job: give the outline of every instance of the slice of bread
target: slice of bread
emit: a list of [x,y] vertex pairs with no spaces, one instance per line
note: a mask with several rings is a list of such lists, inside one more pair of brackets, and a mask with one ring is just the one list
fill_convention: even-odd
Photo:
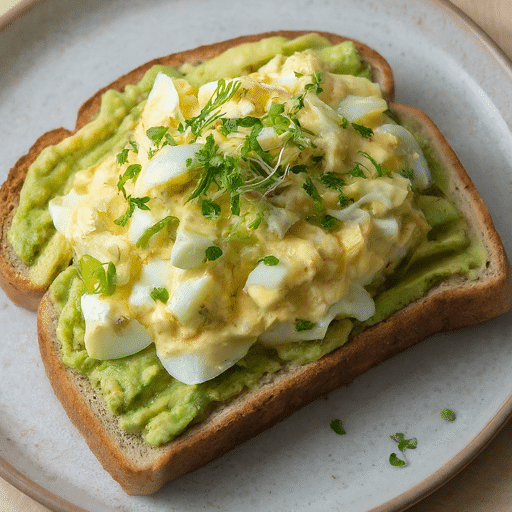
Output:
[[[174,440],[158,448],[147,445],[139,435],[125,432],[119,428],[116,417],[109,412],[102,397],[91,385],[87,377],[65,366],[60,358],[60,344],[56,337],[58,313],[49,293],[45,294],[39,306],[38,321],[39,344],[43,362],[55,393],[71,419],[103,466],[128,494],[151,494],[170,480],[200,467],[293,413],[297,409],[335,388],[349,383],[363,372],[436,332],[455,329],[481,322],[508,311],[512,302],[510,267],[503,246],[487,209],[461,164],[443,136],[425,114],[410,107],[391,103],[391,110],[431,144],[441,165],[447,171],[447,186],[454,203],[468,221],[471,237],[486,248],[488,257],[475,280],[455,276],[436,285],[422,298],[410,304],[383,321],[357,335],[344,346],[319,360],[302,366],[285,365],[279,372],[265,378],[257,390],[247,391],[228,403],[219,405],[202,421],[192,426]],[[176,66],[188,61],[197,62],[211,57],[236,44],[270,35],[264,34],[234,40],[174,55],[148,63],[110,85],[119,88],[140,78],[149,65],[163,62]],[[25,307],[33,306],[43,290],[30,290],[22,268],[14,263],[13,254],[4,249],[0,271],[12,289],[12,298]],[[3,233],[8,228],[8,215],[16,206],[17,194],[31,156],[26,156],[15,166],[2,195]],[[375,80],[381,84],[389,101],[393,100],[393,78],[389,66],[380,56],[365,46],[357,43],[365,59],[372,64]],[[102,90],[82,106],[78,117],[77,129],[92,118],[97,110]],[[58,131],[42,139],[40,147],[65,136],[64,131]],[[323,34],[334,42],[344,40],[338,36]],[[298,32],[280,32],[285,36],[296,37]],[[33,156],[39,149],[34,149],[28,154]]]

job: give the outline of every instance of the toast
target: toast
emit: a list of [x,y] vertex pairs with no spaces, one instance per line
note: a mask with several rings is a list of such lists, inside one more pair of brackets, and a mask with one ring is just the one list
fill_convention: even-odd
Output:
[[[15,164],[3,189],[1,209],[3,222],[4,244],[0,262],[2,285],[11,298],[19,305],[33,308],[43,294],[38,311],[38,331],[41,356],[54,391],[71,419],[103,466],[128,494],[136,495],[156,492],[168,481],[198,468],[287,417],[299,408],[337,387],[348,384],[360,374],[436,332],[453,330],[484,321],[508,311],[512,301],[510,266],[501,241],[486,207],[457,157],[435,125],[425,114],[411,107],[393,103],[393,80],[390,68],[380,56],[363,45],[357,44],[365,60],[372,64],[375,79],[381,84],[391,111],[420,138],[428,141],[438,163],[446,172],[445,191],[468,222],[469,235],[475,244],[485,248],[486,257],[481,267],[473,269],[472,279],[456,275],[438,282],[421,297],[373,325],[363,325],[347,344],[316,361],[299,366],[284,363],[280,370],[264,377],[257,388],[245,391],[229,401],[213,408],[202,421],[192,426],[172,441],[160,447],[153,447],[143,442],[139,435],[121,430],[114,415],[108,411],[102,398],[92,386],[88,378],[62,363],[60,343],[56,335],[59,312],[51,293],[31,285],[26,270],[17,262],[13,252],[6,249],[6,232],[27,167],[42,147],[59,140],[71,133],[61,129],[42,137],[28,155]],[[164,63],[176,66],[188,61],[196,62],[213,56],[233,45],[270,35],[265,34],[234,40],[171,56],[148,64]],[[93,119],[103,90],[84,104],[78,116],[77,129]],[[119,88],[140,78],[148,67],[143,66],[108,86]],[[330,34],[322,34],[335,43],[344,39]],[[282,32],[287,37],[298,36],[297,32]],[[327,336],[338,336],[334,328]]]

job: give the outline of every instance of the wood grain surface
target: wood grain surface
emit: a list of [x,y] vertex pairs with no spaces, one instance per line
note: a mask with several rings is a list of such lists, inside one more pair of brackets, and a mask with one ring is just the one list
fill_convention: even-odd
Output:
[[[464,470],[435,492],[409,508],[406,512],[503,512],[512,510],[512,419],[484,451]],[[486,32],[512,61],[512,0],[452,0],[452,3]],[[49,512],[47,508],[35,502],[8,483],[0,478],[0,512]],[[12,9],[16,10],[21,5],[26,4],[26,0],[0,0],[0,16]]]

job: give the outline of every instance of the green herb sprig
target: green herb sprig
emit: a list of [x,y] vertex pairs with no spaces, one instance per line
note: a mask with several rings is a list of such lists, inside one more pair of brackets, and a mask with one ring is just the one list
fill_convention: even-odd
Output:
[[115,266],[113,262],[103,263],[91,256],[86,254],[81,257],[78,264],[78,273],[84,284],[86,294],[101,294],[109,296],[115,292],[117,283],[117,275]]

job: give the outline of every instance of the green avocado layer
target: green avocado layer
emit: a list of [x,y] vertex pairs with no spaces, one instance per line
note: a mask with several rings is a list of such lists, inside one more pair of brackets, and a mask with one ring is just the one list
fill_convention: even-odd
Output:
[[[96,119],[59,144],[45,149],[30,168],[8,238],[20,259],[29,266],[32,277],[43,286],[51,284],[50,291],[60,314],[57,329],[64,364],[87,375],[93,385],[100,389],[110,410],[119,417],[120,428],[141,433],[146,442],[156,446],[166,443],[184,431],[190,424],[201,420],[213,404],[231,399],[247,390],[257,387],[262,377],[279,371],[287,364],[304,364],[318,359],[346,343],[355,324],[349,319],[333,321],[324,340],[283,344],[277,350],[254,345],[246,356],[230,369],[211,381],[196,385],[186,385],[172,378],[162,366],[152,346],[135,355],[112,361],[99,361],[88,357],[84,343],[85,324],[80,307],[80,298],[85,290],[74,266],[67,266],[70,259],[69,248],[52,242],[55,232],[48,210],[49,199],[68,192],[75,173],[96,163],[125,147],[138,120],[157,72],[163,71],[174,77],[183,77],[196,87],[211,80],[234,76],[256,69],[277,53],[289,54],[307,48],[314,48],[334,72],[369,77],[369,72],[351,42],[333,46],[317,35],[309,35],[291,41],[278,37],[244,45],[197,66],[185,65],[179,70],[157,66],[151,69],[137,85],[128,86],[124,92],[109,91],[103,97],[100,112]],[[465,222],[439,189],[418,198],[418,202],[432,228],[428,237],[376,292],[376,314],[364,325],[373,325],[424,294],[431,287],[446,277],[458,275],[471,279],[485,262],[486,251],[468,238]],[[428,154],[432,168],[440,168]]]

